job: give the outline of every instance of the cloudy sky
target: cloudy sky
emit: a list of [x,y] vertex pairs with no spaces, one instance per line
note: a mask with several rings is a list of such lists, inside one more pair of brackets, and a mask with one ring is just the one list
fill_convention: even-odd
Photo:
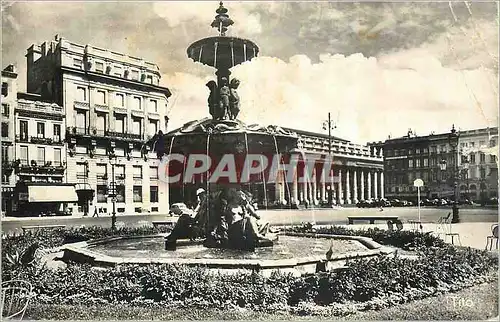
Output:
[[[420,135],[448,131],[453,123],[461,129],[498,125],[498,8],[495,2],[431,2],[427,3],[267,2],[246,2],[226,1],[225,5],[235,23],[227,34],[251,39],[260,46],[260,57],[233,69],[233,75],[241,80],[239,93],[242,100],[241,119],[248,123],[275,124],[322,133],[322,124],[330,111],[337,124],[335,135],[360,143],[404,135],[410,127]],[[186,55],[186,48],[195,40],[217,34],[210,26],[218,6],[217,1],[189,2],[16,2],[2,1],[2,44],[3,64],[16,63],[20,72],[21,90],[25,90],[25,51],[30,45],[52,39],[57,34],[75,42],[103,47],[141,57],[159,64],[162,74],[162,85],[169,87],[174,94],[170,100],[169,113],[172,129],[190,120],[208,115],[206,81],[213,78],[213,69],[191,62]]]

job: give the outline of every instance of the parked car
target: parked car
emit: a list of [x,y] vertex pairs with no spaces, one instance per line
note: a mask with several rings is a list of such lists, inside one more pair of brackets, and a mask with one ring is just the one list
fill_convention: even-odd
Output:
[[368,208],[373,207],[372,204],[374,203],[370,200],[361,200],[357,203],[357,207],[360,208]]
[[170,216],[176,215],[178,216],[184,213],[185,214],[193,215],[194,212],[185,205],[187,204],[181,203],[175,203],[171,205],[169,212]]

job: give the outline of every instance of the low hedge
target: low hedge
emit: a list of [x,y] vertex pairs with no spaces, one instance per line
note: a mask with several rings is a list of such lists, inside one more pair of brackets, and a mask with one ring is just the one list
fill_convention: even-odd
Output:
[[400,248],[404,250],[415,250],[422,247],[428,248],[431,247],[438,247],[443,248],[447,245],[443,240],[436,236],[426,233],[408,230],[394,231],[391,232],[377,228],[361,229],[356,230],[347,228],[340,226],[336,226],[313,228],[312,224],[304,224],[306,225],[291,228],[286,230],[301,233],[311,233],[337,235],[360,236],[367,237],[381,244],[388,245]]
[[[94,268],[89,265],[70,263],[66,269],[50,270],[36,265],[10,267],[6,270],[3,263],[2,277],[6,280],[13,278],[30,281],[34,287],[37,303],[56,305],[127,305],[144,307],[173,305],[179,307],[219,308],[244,307],[259,311],[287,311],[296,314],[315,314],[311,307],[334,306],[336,314],[343,315],[353,311],[384,307],[463,288],[483,281],[487,273],[497,266],[497,258],[486,252],[467,248],[457,248],[443,243],[429,235],[411,232],[387,232],[382,230],[352,231],[332,226],[314,232],[334,234],[356,234],[369,237],[379,242],[409,248],[418,248],[417,257],[413,259],[399,256],[381,256],[368,260],[350,260],[343,269],[295,277],[289,274],[275,273],[268,277],[249,271],[242,271],[237,274],[219,274],[201,267],[197,268],[178,265],[124,265],[109,269]],[[122,229],[114,232],[100,228],[82,228],[66,231],[56,231],[45,234],[36,234],[6,239],[8,250],[14,250],[35,241],[43,245],[59,245],[69,240],[76,241],[113,235],[147,235],[155,232],[152,228],[132,229]],[[297,227],[296,231],[311,232],[312,227]]]

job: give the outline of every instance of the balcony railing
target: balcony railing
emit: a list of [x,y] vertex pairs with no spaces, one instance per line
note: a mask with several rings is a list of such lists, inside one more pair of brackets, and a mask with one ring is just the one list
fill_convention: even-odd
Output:
[[65,163],[55,162],[54,163],[50,161],[46,162],[42,160],[37,161],[33,160],[29,161],[19,159],[19,165],[13,164],[16,169],[16,173],[42,174],[51,175],[63,175],[65,170]]
[[125,133],[113,131],[108,131],[107,134],[108,136],[118,138],[122,138],[138,140],[142,140],[143,138],[144,137],[140,134],[137,134]]
[[19,101],[16,108],[20,109],[39,112],[63,114],[63,108],[54,104],[42,103],[36,102],[38,103],[30,103]]
[[45,144],[49,145],[54,144],[62,144],[60,137],[49,138],[37,137],[32,136],[30,139],[30,142],[36,144]]
[[86,173],[84,172],[77,172],[76,176],[78,180],[79,179],[88,179],[88,177]]

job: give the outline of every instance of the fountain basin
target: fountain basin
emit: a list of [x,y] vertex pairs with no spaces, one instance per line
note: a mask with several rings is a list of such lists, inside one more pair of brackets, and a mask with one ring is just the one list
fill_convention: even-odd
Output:
[[[191,266],[200,266],[225,272],[232,272],[239,269],[248,269],[258,271],[268,276],[272,271],[290,272],[296,275],[315,272],[319,270],[328,270],[342,267],[348,259],[367,258],[392,253],[391,249],[385,248],[368,238],[356,236],[325,235],[293,233],[281,233],[274,247],[256,249],[254,253],[223,249],[204,248],[199,242],[184,241],[180,240],[176,251],[164,251],[163,235],[140,236],[134,237],[115,237],[65,245],[63,260],[91,264],[95,266],[114,266],[124,264],[136,264],[140,265],[159,264],[181,264]],[[332,244],[333,254],[328,261],[325,254]]]

